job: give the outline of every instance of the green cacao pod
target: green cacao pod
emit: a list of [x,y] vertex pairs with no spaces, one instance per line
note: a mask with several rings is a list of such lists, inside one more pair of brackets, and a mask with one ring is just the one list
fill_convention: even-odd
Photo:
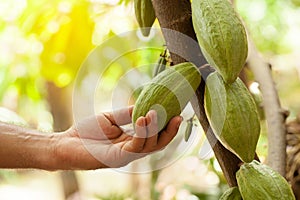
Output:
[[151,110],[157,111],[158,131],[161,131],[172,117],[179,115],[184,108],[188,102],[193,96],[201,81],[201,75],[199,71],[196,66],[191,63],[182,63],[166,69],[153,78],[149,84],[145,85],[135,104],[132,116],[133,122],[134,124],[139,116],[144,116]]
[[256,147],[260,132],[260,122],[256,106],[254,101],[248,90],[238,77],[235,82],[229,84],[225,83],[223,79],[217,71],[208,76],[206,80],[205,99],[205,108],[210,124],[216,135],[223,145],[237,155],[242,160],[245,162],[250,162],[254,159]]
[[259,200],[295,200],[295,197],[288,182],[284,179],[281,175],[271,168],[254,160],[250,163],[243,164],[237,172],[236,175],[237,180],[239,189],[243,199],[246,200],[254,200],[252,199]]
[[203,54],[210,65],[216,69],[222,76],[227,83],[232,83],[238,76],[246,61],[248,49],[246,32],[242,23],[237,14],[228,0],[192,0],[192,18],[193,24],[201,50],[202,50]]
[[221,200],[242,200],[242,197],[239,191],[238,187],[233,187],[228,189],[222,194],[222,196],[218,199]]
[[155,12],[151,0],[134,0],[134,5],[136,18],[139,25],[141,29],[141,31],[144,36],[148,36],[150,32],[150,30],[156,18]]

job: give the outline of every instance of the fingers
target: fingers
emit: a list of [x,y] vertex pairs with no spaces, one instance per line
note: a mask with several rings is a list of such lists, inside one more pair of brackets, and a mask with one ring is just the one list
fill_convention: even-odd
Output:
[[144,149],[147,151],[148,150],[150,150],[157,145],[158,135],[158,130],[157,115],[156,111],[152,110],[148,112],[146,116],[147,128],[147,137]]
[[110,124],[120,126],[125,125],[131,123],[132,114],[133,108],[135,106],[128,106],[128,107],[117,110],[111,111],[113,112],[107,112],[102,114],[112,123]]
[[136,122],[135,129],[136,130],[136,134],[129,143],[125,144],[124,149],[126,151],[138,153],[142,151],[143,150],[147,135],[146,120],[146,118],[144,117],[139,117]]
[[164,148],[167,144],[169,144],[176,135],[178,131],[180,124],[182,121],[182,117],[178,116],[176,116],[171,119],[168,124],[164,131],[163,130],[159,138],[157,145],[157,150]]
[[182,119],[180,116],[175,117],[170,120],[166,128],[165,128],[158,137],[157,113],[154,111],[149,111],[146,116],[147,117],[142,117],[138,118],[137,122],[135,127],[136,133],[132,138],[132,140],[125,145],[123,150],[135,153],[151,153],[155,151],[159,150],[165,147],[175,137]]
[[182,122],[182,117],[178,116],[171,119],[166,127],[159,135],[158,132],[157,113],[154,111],[149,111],[146,116],[146,120],[147,124],[146,123],[147,129],[147,137],[145,140],[144,146],[141,152],[146,153],[150,153],[154,152],[163,148],[170,143],[177,133],[181,122]]
[[145,117],[139,117],[137,121],[135,126],[136,130],[136,134],[133,138],[132,143],[133,147],[138,151],[135,152],[138,152],[142,150],[144,146],[146,139],[147,135],[147,131],[146,124],[147,124],[146,119]]
[[121,128],[116,125],[112,124],[110,120],[108,119],[106,115],[102,114],[104,115],[98,115],[97,118],[98,123],[99,127],[99,131],[97,132],[100,138],[97,139],[113,139],[117,138],[121,136],[123,132]]
[[112,126],[108,119],[104,116],[103,115],[100,115],[96,116],[92,116],[87,118],[80,121],[75,124],[75,131],[78,136],[82,138],[98,140],[104,140],[108,138],[114,138],[120,135],[121,131],[118,127],[114,126]]
[[129,147],[129,151],[137,153],[144,152],[152,152],[155,147],[157,144],[158,134],[157,115],[156,111],[152,110],[146,114],[146,117],[139,117],[136,123],[135,129],[136,133],[132,139],[130,146],[126,146],[127,151]]

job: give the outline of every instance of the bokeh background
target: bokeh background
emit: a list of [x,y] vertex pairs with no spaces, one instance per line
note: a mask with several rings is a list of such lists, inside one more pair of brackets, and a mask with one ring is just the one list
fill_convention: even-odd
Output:
[[[79,70],[92,50],[100,45],[99,57],[102,62],[92,65],[101,67],[102,84],[95,91],[96,112],[100,112],[111,108],[111,96],[114,92],[119,79],[129,70],[135,70],[140,79],[126,82],[132,93],[136,87],[135,82],[146,81],[151,78],[153,63],[157,62],[164,45],[157,20],[149,38],[144,38],[139,31],[134,14],[133,1],[127,0],[11,0],[0,0],[0,120],[8,122],[12,122],[43,130],[46,134],[53,131],[62,131],[68,128],[73,122],[72,96],[75,87],[77,93],[87,91],[91,81],[100,77],[94,67],[87,67],[78,75]],[[39,170],[0,170],[0,200],[44,200],[81,199],[87,200],[106,199],[164,199],[192,200],[203,199],[212,200],[217,199],[227,187],[217,162],[210,151],[200,126],[196,120],[193,130],[193,141],[186,145],[183,152],[178,148],[172,165],[151,172],[135,174],[111,169],[88,171],[50,172]],[[250,36],[264,59],[272,65],[273,75],[279,94],[282,106],[291,112],[287,120],[293,120],[300,111],[300,84],[299,80],[300,70],[300,0],[235,0],[234,5],[244,21]],[[144,51],[135,51],[125,55],[117,62],[111,62],[115,55],[123,49],[134,47],[138,42],[158,48],[150,48]],[[258,154],[263,161],[267,155],[266,129],[263,116],[262,116],[262,133],[258,147]],[[258,86],[254,81],[249,87],[259,103],[260,99]],[[183,123],[178,138],[173,145],[183,143],[182,138],[187,123]],[[194,114],[190,106],[183,114],[186,120]],[[119,36],[128,31],[135,33],[125,39]],[[85,111],[84,93],[80,95],[83,103],[78,107]],[[139,167],[139,163],[133,163],[128,167],[134,171]],[[114,38],[113,42],[101,47],[109,38]],[[150,159],[146,165],[156,165]],[[249,73],[249,79],[253,81],[253,76]],[[128,104],[135,102],[133,98]],[[110,67],[105,67],[110,62]]]

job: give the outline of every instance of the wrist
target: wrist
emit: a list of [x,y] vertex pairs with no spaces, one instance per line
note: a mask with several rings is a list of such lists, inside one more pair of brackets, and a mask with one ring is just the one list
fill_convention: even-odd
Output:
[[64,132],[55,134],[58,139],[55,140],[57,141],[54,150],[54,154],[56,166],[57,169],[68,170],[89,170],[94,169],[105,168],[105,166],[91,155],[85,147],[83,140],[76,134],[76,130],[72,128]]
[[53,152],[55,160],[55,168],[61,170],[71,170],[76,169],[76,166],[74,165],[73,158],[76,154],[75,151],[70,148],[70,145],[74,146],[73,145],[72,143],[75,143],[72,138],[68,137],[65,131],[60,133],[56,133],[55,136],[57,138],[55,141],[53,149]]

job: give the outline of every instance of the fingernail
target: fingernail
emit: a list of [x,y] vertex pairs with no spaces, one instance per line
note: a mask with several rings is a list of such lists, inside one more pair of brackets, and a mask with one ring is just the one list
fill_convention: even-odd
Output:
[[153,120],[154,123],[157,123],[157,112],[155,110],[151,110],[147,113],[149,113],[151,120]]
[[180,117],[180,121],[178,121],[177,128],[178,130],[180,126],[182,121],[183,121],[183,117],[181,115]]
[[[145,118],[141,116],[141,117],[138,118],[136,124],[136,125],[140,127],[144,127],[146,123],[145,122]],[[139,123],[140,124],[137,123],[138,121]],[[141,121],[141,122],[140,123],[140,121]]]
[[157,116],[158,118],[157,113],[155,110],[153,113],[153,120],[156,125],[157,123]]
[[183,117],[181,115],[180,118],[180,124],[183,120]]

